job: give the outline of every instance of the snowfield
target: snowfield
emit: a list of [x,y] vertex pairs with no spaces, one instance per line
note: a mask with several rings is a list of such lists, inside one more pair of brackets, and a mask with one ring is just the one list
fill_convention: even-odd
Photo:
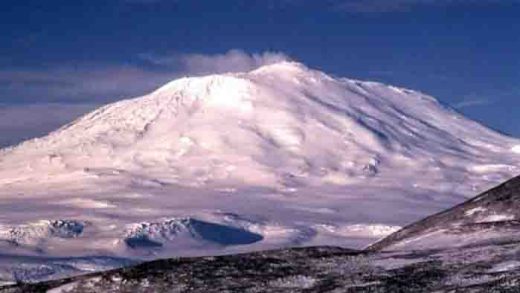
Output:
[[[293,62],[282,62],[243,73],[184,78],[172,82],[147,95],[107,105],[45,136],[0,151],[0,279],[39,279],[81,271],[74,263],[91,259],[93,268],[122,265],[129,260],[176,256],[222,254],[300,245],[338,245],[354,248],[364,247],[404,225],[453,205],[520,173],[520,140],[499,134],[439,104],[434,98],[418,92],[377,83],[337,78]],[[40,268],[46,259],[60,259],[59,266],[46,265],[44,274]],[[313,282],[305,278],[293,282]]]

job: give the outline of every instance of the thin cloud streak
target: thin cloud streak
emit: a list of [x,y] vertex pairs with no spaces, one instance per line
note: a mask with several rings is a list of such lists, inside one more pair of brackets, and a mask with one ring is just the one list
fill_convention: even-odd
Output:
[[290,59],[285,54],[270,52],[251,54],[235,49],[222,54],[207,55],[201,54],[175,54],[166,56],[150,54],[139,55],[139,59],[149,66],[103,64],[84,66],[52,66],[44,68],[5,68],[0,70],[0,104],[0,128],[0,147],[15,144],[25,139],[42,135],[103,104],[126,98],[130,98],[146,94],[168,82],[179,77],[227,72],[248,71],[264,65]]
[[65,102],[100,101],[108,101],[138,94],[142,94],[175,77],[173,73],[154,72],[135,67],[107,65],[99,65],[95,66],[83,66],[69,67],[59,66],[47,68],[16,68],[0,70],[0,97],[4,97],[3,101],[12,103],[21,102],[54,102],[58,101]]
[[[419,7],[432,8],[443,8],[455,6],[463,6],[502,5],[520,4],[520,0],[323,0],[319,3],[322,8],[335,10],[339,12],[355,14],[377,14],[401,12],[409,12]],[[236,5],[262,5],[269,9],[287,9],[311,6],[315,5],[317,1],[311,0],[265,0],[260,3],[249,3],[243,0],[236,0]],[[170,3],[176,3],[203,2],[203,0],[120,0],[127,4],[156,5]]]
[[4,147],[16,144],[24,140],[45,135],[49,132],[71,121],[87,112],[97,108],[97,104],[36,104],[32,105],[0,105],[0,147]]

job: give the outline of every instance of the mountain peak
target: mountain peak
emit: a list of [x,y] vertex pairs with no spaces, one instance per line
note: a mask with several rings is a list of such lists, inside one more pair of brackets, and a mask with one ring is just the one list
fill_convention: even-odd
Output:
[[223,86],[227,87],[228,92],[233,92],[239,90],[235,87],[240,87],[239,83],[242,82],[242,86],[244,86],[244,82],[249,79],[260,76],[266,76],[279,78],[288,77],[301,77],[308,75],[316,74],[319,71],[311,70],[302,63],[291,61],[280,61],[280,62],[268,64],[247,72],[232,73],[214,74],[202,76],[188,76],[178,79],[172,81],[159,88],[155,93],[159,94],[167,92],[180,91],[190,88],[193,90],[200,89],[208,89],[212,86],[221,86],[225,83],[227,83]]
[[199,77],[187,77],[175,80],[165,85],[154,92],[144,99],[159,101],[165,99],[171,103],[167,106],[176,106],[178,111],[183,107],[193,108],[204,105],[210,107],[235,108],[239,109],[248,107],[246,96],[250,95],[249,91],[253,86],[251,82],[236,74],[222,74],[218,75],[211,75]]

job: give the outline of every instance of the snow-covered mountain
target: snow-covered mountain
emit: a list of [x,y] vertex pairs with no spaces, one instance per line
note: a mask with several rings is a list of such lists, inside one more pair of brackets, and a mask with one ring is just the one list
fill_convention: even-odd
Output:
[[[218,185],[226,186],[243,185],[282,187],[305,185],[316,186],[327,184],[345,185],[366,177],[408,177],[418,172],[432,174],[432,180],[441,179],[450,183],[467,183],[469,179],[479,179],[472,185],[481,189],[483,173],[507,178],[517,166],[519,142],[491,131],[441,106],[432,98],[417,92],[376,83],[333,78],[295,63],[277,63],[248,73],[178,79],[143,97],[123,101],[103,107],[43,138],[30,141],[2,153],[1,183],[15,185],[33,182],[44,173],[53,175],[53,180],[68,179],[72,173],[80,179],[113,174],[128,178],[137,176],[159,182],[195,186]],[[483,181],[497,181],[488,177]],[[455,178],[444,178],[455,174]]]
[[[0,151],[0,247],[4,253],[44,256],[48,257],[97,255],[152,258],[162,256],[225,253],[284,246],[328,244],[362,247],[419,218],[461,202],[467,197],[520,173],[520,140],[501,135],[439,104],[434,98],[418,92],[377,83],[337,78],[292,62],[280,62],[250,72],[178,79],[145,96],[107,105],[43,137]],[[200,227],[212,227],[221,234],[217,236]],[[221,239],[241,239],[229,243]]]

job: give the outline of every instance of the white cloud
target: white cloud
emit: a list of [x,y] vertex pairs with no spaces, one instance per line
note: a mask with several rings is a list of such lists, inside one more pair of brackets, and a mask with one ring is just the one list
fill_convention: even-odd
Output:
[[196,54],[183,56],[182,61],[185,67],[188,72],[207,73],[239,72],[252,70],[262,66],[289,60],[289,57],[285,54],[273,52],[266,52],[259,54],[247,54],[246,52],[239,50],[231,50],[224,54],[210,55],[202,55]]
[[175,54],[167,56],[162,56],[150,54],[144,54],[140,55],[141,58],[156,65],[169,66],[175,66],[181,72],[188,75],[210,74],[232,72],[243,72],[252,70],[265,65],[286,61],[291,59],[286,55],[279,52],[267,52],[250,54],[242,50],[234,49],[225,53],[209,55],[201,54]]

